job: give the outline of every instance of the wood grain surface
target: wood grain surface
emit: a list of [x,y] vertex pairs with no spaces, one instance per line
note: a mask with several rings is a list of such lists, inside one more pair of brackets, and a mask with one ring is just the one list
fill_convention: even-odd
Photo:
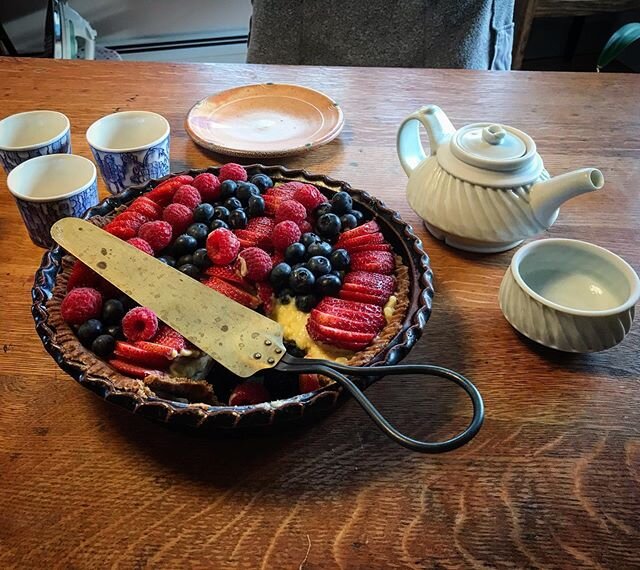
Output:
[[[71,119],[73,152],[91,157],[83,134],[94,119],[116,110],[145,109],[162,113],[172,124],[172,170],[216,164],[225,159],[197,148],[183,131],[183,121],[192,103],[221,89],[256,82],[292,82],[323,90],[342,105],[347,123],[340,138],[306,156],[283,160],[284,165],[332,175],[383,198],[417,228],[431,257],[437,283],[434,310],[425,335],[407,359],[411,362],[434,362],[460,370],[475,381],[485,397],[487,418],[477,438],[460,450],[436,457],[410,453],[387,440],[352,401],[318,424],[265,438],[206,440],[171,432],[102,401],[63,373],[41,347],[30,314],[30,288],[43,251],[31,245],[2,176],[0,196],[0,568],[465,568],[640,568],[640,327],[636,324],[622,344],[604,353],[571,356],[540,348],[514,332],[501,315],[497,302],[498,286],[514,252],[485,256],[456,252],[427,235],[405,200],[405,178],[395,154],[395,131],[403,118],[425,103],[439,104],[457,127],[478,120],[500,121],[523,129],[533,137],[552,175],[588,165],[603,169],[606,188],[566,203],[548,236],[585,239],[616,251],[638,269],[640,262],[640,116],[637,96],[640,78],[630,75],[378,69],[131,63],[86,63],[0,58],[0,115],[46,107],[64,112]],[[371,388],[369,395],[402,429],[424,436],[448,436],[465,425],[470,410],[464,395],[437,380],[387,379]]]

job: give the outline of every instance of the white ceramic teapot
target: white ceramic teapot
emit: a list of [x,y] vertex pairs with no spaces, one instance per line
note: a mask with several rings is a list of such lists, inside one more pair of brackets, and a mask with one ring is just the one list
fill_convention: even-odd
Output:
[[[595,168],[586,168],[551,178],[544,167],[533,140],[525,133],[512,127],[489,123],[474,123],[456,130],[439,106],[429,105],[408,116],[399,128],[397,139],[397,150],[401,164],[409,178],[407,189],[408,202],[434,236],[459,249],[486,253],[504,251],[516,246],[524,239],[539,233],[551,226],[557,218],[559,205],[574,196],[601,188],[604,182],[603,174]],[[427,157],[420,142],[419,129],[421,123],[427,129],[431,155]]]

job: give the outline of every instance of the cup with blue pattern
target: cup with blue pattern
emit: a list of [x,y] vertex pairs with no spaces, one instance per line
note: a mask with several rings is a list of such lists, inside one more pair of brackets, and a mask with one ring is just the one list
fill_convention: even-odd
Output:
[[20,164],[35,157],[52,154],[71,153],[70,124],[69,119],[60,112],[48,110],[33,110],[12,115],[0,120],[0,162],[7,174]]
[[103,178],[111,194],[118,194],[129,186],[142,184],[152,179],[162,178],[170,173],[169,155],[170,151],[170,127],[168,121],[159,114],[146,111],[126,111],[111,114],[101,118],[92,124],[87,131],[86,137]]
[[98,204],[97,175],[95,165],[89,160],[83,157],[70,154],[51,154],[30,159],[16,166],[8,175],[7,184],[10,192],[14,198],[30,237],[35,245],[46,248],[51,247],[54,243],[50,235],[50,229],[55,222],[66,217],[79,217],[89,208]]

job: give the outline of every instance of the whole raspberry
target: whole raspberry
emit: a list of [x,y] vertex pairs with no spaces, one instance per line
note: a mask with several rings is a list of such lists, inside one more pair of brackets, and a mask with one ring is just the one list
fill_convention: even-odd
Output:
[[97,290],[87,287],[79,287],[73,289],[66,295],[61,304],[61,314],[66,323],[80,325],[89,319],[99,317],[102,310],[102,296]]
[[291,244],[299,241],[302,232],[296,223],[288,219],[277,224],[274,229],[271,237],[273,245],[276,250],[283,251]]
[[220,198],[220,186],[221,182],[216,175],[209,173],[203,173],[195,177],[192,184],[200,193],[203,202],[214,202]]
[[173,235],[179,235],[185,232],[189,225],[191,225],[193,221],[193,213],[188,207],[183,204],[173,203],[164,208],[163,215],[163,219],[172,225]]
[[122,330],[127,340],[131,341],[150,340],[157,333],[158,327],[158,320],[154,312],[147,308],[143,307],[135,307],[125,314],[122,320]]
[[127,209],[127,210],[116,216],[111,223],[118,224],[126,221],[131,227],[137,231],[142,224],[151,220],[139,212]]
[[154,251],[150,244],[145,240],[139,237],[135,237],[128,240],[126,242],[143,252],[153,256],[154,255]]
[[310,184],[305,184],[297,189],[293,195],[293,199],[301,203],[310,214],[320,203],[328,202],[328,199],[314,186]]
[[227,163],[221,167],[220,172],[218,177],[221,183],[226,180],[243,181],[247,181],[247,173],[245,169],[240,164],[234,163]]
[[267,278],[272,268],[271,256],[263,250],[257,247],[249,247],[239,253],[238,258],[240,269],[240,274],[244,277],[256,282],[263,281]]
[[234,235],[233,232],[225,228],[219,228],[210,233],[206,241],[206,248],[209,259],[216,265],[226,265],[234,261],[240,249],[240,242],[237,236]]
[[276,210],[276,222],[288,220],[294,221],[297,225],[298,224],[305,220],[307,215],[305,207],[300,203],[294,200],[286,200],[279,205]]
[[139,237],[146,241],[156,253],[168,246],[171,242],[173,233],[171,224],[165,221],[158,220],[145,223],[140,228],[138,233]]
[[132,202],[127,211],[135,211],[140,213],[150,220],[156,220],[160,218],[162,214],[162,207],[145,196],[141,196]]
[[173,200],[174,203],[184,204],[186,206],[191,210],[193,210],[203,201],[199,192],[195,187],[188,185],[183,185],[178,189],[174,195]]
[[306,220],[304,220],[298,224],[298,226],[302,234],[306,233],[313,232],[313,228],[310,222]]

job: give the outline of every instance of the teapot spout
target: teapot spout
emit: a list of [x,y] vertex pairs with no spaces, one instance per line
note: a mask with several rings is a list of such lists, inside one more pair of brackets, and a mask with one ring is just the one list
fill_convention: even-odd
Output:
[[604,178],[600,170],[593,168],[584,168],[572,172],[563,174],[534,184],[530,191],[530,205],[537,221],[544,227],[549,227],[555,219],[559,207],[568,200],[578,195],[600,189],[604,183]]

